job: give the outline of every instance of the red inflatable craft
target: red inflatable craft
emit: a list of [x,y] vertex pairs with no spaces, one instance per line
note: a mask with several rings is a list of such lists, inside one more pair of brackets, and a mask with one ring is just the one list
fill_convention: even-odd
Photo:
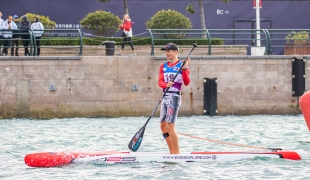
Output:
[[310,130],[310,91],[307,92],[301,96],[299,102],[300,108],[301,110],[307,125],[309,132]]

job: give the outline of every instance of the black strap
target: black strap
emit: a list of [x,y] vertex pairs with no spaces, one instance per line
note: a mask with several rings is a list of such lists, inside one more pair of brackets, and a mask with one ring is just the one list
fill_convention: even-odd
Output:
[[180,91],[167,91],[167,93],[175,93],[179,95],[181,94]]
[[169,137],[169,133],[167,132],[165,133],[163,133],[164,140],[165,139],[168,137]]

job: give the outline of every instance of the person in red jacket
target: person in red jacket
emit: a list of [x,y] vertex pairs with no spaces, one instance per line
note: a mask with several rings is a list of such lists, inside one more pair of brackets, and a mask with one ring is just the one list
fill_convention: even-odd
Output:
[[132,56],[136,56],[135,50],[132,41],[132,35],[133,37],[132,30],[132,24],[133,26],[134,22],[132,22],[128,14],[125,14],[123,20],[123,24],[119,25],[119,28],[123,31],[121,36],[123,37],[122,46],[120,52],[118,52],[115,54],[121,56],[122,51],[124,50],[125,44],[127,41],[131,47],[132,51],[131,57]]
[[[177,115],[181,104],[181,89],[182,85],[188,86],[190,82],[189,73],[189,69],[190,57],[187,58],[184,66],[182,67],[183,62],[178,59],[178,46],[172,43],[168,43],[165,47],[160,50],[164,50],[168,61],[160,65],[159,72],[158,83],[159,87],[163,88],[164,93],[168,87],[169,88],[163,99],[161,106],[160,115],[160,127],[162,132],[170,151],[170,154],[180,154],[177,135],[175,131],[175,123],[177,119]],[[177,74],[181,67],[183,69]],[[173,78],[175,80],[172,82]]]

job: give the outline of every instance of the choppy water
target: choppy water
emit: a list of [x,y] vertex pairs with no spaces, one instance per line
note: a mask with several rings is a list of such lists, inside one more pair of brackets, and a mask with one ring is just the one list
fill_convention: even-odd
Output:
[[[80,150],[91,151],[114,150],[127,150],[127,145],[133,135],[145,122],[148,117],[100,118],[82,118],[39,120],[22,119],[0,120],[0,143],[1,147],[0,156],[0,179],[120,179],[236,179],[310,179],[310,157],[309,133],[302,115],[296,116],[276,116],[259,115],[255,116],[217,116],[213,117],[203,116],[179,117],[176,127],[176,131],[202,137],[241,144],[269,147],[276,147],[297,151],[304,159],[300,161],[294,161],[278,159],[259,159],[251,161],[196,163],[165,164],[161,163],[143,163],[136,165],[106,165],[84,164],[73,165],[57,168],[31,168],[25,165],[23,159],[26,154],[36,152],[47,151]],[[181,152],[198,151],[220,151],[251,150],[243,148],[211,143],[210,142],[179,136],[179,141]],[[162,138],[157,117],[153,117],[147,127],[142,144],[139,151],[168,151],[166,144],[162,142]]]

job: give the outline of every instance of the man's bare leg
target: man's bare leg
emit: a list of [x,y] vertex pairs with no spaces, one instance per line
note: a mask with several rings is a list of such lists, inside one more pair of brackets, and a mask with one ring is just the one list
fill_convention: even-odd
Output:
[[[169,138],[170,134],[169,136],[165,138],[167,144],[170,152],[170,154],[172,154],[172,150],[173,150],[171,138]],[[168,132],[169,134],[167,127],[167,125],[168,123],[164,121],[162,122],[161,123],[161,129],[163,134]]]
[[177,135],[174,129],[175,125],[176,124],[166,122],[162,122],[161,125],[162,132],[164,133],[168,132],[169,136],[167,138],[166,136],[166,141],[170,151],[170,154],[180,154],[179,150],[178,139]]
[[172,144],[172,148],[173,146],[171,154],[180,154],[179,150],[178,139],[177,135],[174,128],[175,128],[175,124],[171,123],[167,123],[168,125],[168,129],[167,127],[169,135],[169,136],[171,140]]

